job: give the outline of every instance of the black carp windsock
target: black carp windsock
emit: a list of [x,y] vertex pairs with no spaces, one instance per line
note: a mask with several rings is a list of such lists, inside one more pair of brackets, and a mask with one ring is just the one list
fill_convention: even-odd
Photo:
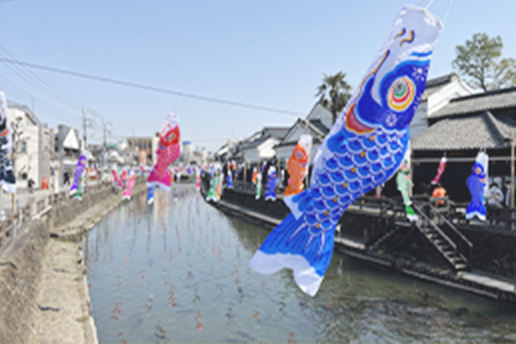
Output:
[[15,178],[12,167],[12,162],[10,158],[12,150],[12,132],[11,130],[7,112],[7,104],[4,92],[0,91],[0,186],[5,192],[12,193],[16,193],[16,187]]

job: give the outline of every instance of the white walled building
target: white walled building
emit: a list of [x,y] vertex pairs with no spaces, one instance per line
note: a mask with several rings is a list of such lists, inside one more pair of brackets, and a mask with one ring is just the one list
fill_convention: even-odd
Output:
[[289,129],[288,127],[264,127],[264,128],[247,139],[242,142],[239,148],[246,162],[256,163],[262,160],[269,159],[276,155],[274,148],[285,136]]
[[70,179],[68,180],[72,180],[75,169],[81,150],[81,142],[77,130],[65,125],[59,125],[55,137],[56,146],[55,149],[59,155],[60,165],[59,175],[60,177],[60,185],[65,181],[64,175],[67,174]]
[[301,135],[307,134],[312,136],[312,144],[311,159],[314,157],[320,144],[321,144],[332,125],[332,116],[331,112],[318,102],[317,102],[305,119],[299,118],[288,131],[285,136],[274,148],[279,159],[285,161],[289,159],[295,146],[297,143]]
[[54,140],[53,131],[39,121],[33,112],[27,106],[8,101],[8,115],[14,131],[16,127],[16,133],[15,152],[14,156],[15,160],[15,174],[17,187],[27,187],[27,180],[32,179],[35,183],[36,188],[41,185],[43,178],[50,180],[51,170],[51,163],[54,150]]
[[430,117],[449,103],[451,99],[473,94],[474,90],[463,81],[454,73],[451,73],[446,75],[428,80],[426,86],[421,102],[415,113],[410,126],[410,133],[411,137],[415,137],[428,128],[428,117]]
[[309,121],[320,121],[321,124],[328,129],[332,127],[333,123],[333,118],[331,112],[319,102],[317,102],[311,110],[309,114],[307,115],[306,120]]
[[236,154],[239,148],[240,142],[238,139],[229,139],[214,153],[214,157],[219,161],[224,161],[230,158],[235,158],[235,154]]
[[182,142],[181,153],[180,158],[183,164],[187,165],[191,162],[195,148],[195,147],[191,141],[184,141]]

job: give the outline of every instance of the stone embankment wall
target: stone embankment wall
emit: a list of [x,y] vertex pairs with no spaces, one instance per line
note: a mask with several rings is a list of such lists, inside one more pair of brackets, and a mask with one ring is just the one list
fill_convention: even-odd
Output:
[[467,227],[461,230],[473,244],[473,252],[471,262],[474,266],[480,269],[509,278],[516,278],[516,231],[502,230],[497,230],[475,229]]
[[[56,229],[66,229],[67,225],[94,206],[107,199],[113,199],[111,209],[120,203],[120,194],[115,193],[109,186],[90,193],[86,193],[82,201],[68,200],[54,206],[40,219],[31,221],[22,229],[20,234],[7,246],[2,248],[0,255],[0,343],[27,343],[32,330],[31,315],[39,309],[35,301],[38,289],[45,250],[46,245],[50,238],[50,232]],[[135,187],[134,194],[144,188],[143,183]]]
[[41,262],[43,261],[44,249],[49,238],[48,226],[42,221],[34,221],[29,224],[26,229],[3,253],[0,259],[0,343],[12,343],[27,342],[30,326],[29,320],[36,306],[34,301],[37,291],[37,282],[41,269]]
[[275,201],[266,201],[262,198],[256,200],[254,194],[245,194],[237,191],[225,189],[223,192],[222,199],[227,202],[243,207],[247,208],[274,218],[281,219],[285,217],[290,212],[288,208],[283,201],[279,199]]
[[[468,257],[473,267],[482,271],[509,278],[516,278],[516,231],[502,230],[490,230],[486,227],[458,226],[461,231],[473,244],[472,254]],[[379,249],[381,254],[390,256],[394,259],[402,259],[414,263],[421,263],[438,268],[445,268],[449,266],[442,256],[423,236],[420,232],[410,227],[399,227]],[[394,229],[395,224],[387,220],[356,211],[348,210],[339,221],[341,232],[337,234],[368,244],[373,244],[375,239],[381,238],[385,234]],[[288,207],[279,199],[274,202],[268,202],[261,199],[256,201],[252,192],[246,192],[230,190],[224,190],[222,197],[223,200],[239,207],[248,209],[274,218],[281,219],[289,213]],[[207,183],[203,186],[207,188]]]
[[[387,241],[383,243],[378,253],[393,260],[406,261],[412,263],[419,262],[438,268],[444,268],[448,267],[447,263],[435,248],[429,244],[425,238],[416,230],[410,226],[406,228],[397,228]],[[336,233],[337,238],[340,236],[352,239],[367,245],[373,244],[375,240],[381,237],[395,228],[395,223],[390,220],[364,213],[358,210],[348,209],[344,214],[339,221],[339,227],[340,231]],[[262,199],[256,200],[252,193],[225,189],[221,199],[236,206],[278,219],[282,219],[289,213],[289,209],[280,198],[274,202],[266,201]]]

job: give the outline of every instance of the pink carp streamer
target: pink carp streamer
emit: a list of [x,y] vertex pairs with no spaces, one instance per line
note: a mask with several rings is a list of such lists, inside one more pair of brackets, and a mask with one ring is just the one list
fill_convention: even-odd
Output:
[[169,169],[170,164],[176,160],[180,154],[180,146],[179,142],[180,136],[180,132],[178,124],[179,120],[176,114],[170,113],[166,117],[163,127],[160,133],[159,142],[157,150],[157,161],[149,175],[147,181],[147,185],[149,188],[154,186],[169,191],[171,179]]
[[119,182],[119,178],[120,179],[117,171],[116,168],[113,167],[111,172],[112,174],[113,179],[113,183],[118,186]]
[[200,170],[197,166],[195,169],[195,187],[198,192],[200,189],[201,179]]
[[437,174],[433,180],[432,180],[431,184],[434,185],[438,183],[444,171],[446,166],[447,160],[445,156],[444,155],[441,159],[437,172]]
[[124,168],[120,175],[118,180],[117,185],[120,190],[124,189],[123,188],[124,183],[127,177],[127,169]]
[[132,195],[132,188],[134,187],[135,181],[135,172],[129,169],[128,172],[128,180],[126,184],[126,187],[124,191],[122,199],[129,200],[131,199]]

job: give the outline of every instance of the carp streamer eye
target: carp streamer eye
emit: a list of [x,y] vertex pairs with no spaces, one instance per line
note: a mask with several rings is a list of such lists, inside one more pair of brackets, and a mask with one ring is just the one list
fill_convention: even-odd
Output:
[[408,76],[404,76],[396,79],[390,87],[387,95],[388,103],[390,109],[396,112],[403,112],[407,110],[413,102],[414,98],[415,98],[416,88],[412,80]]
[[175,138],[175,134],[174,133],[170,133],[168,137],[168,141],[171,141]]
[[303,153],[304,152],[298,151],[296,153],[296,158],[300,160],[301,159],[302,159],[304,155]]

